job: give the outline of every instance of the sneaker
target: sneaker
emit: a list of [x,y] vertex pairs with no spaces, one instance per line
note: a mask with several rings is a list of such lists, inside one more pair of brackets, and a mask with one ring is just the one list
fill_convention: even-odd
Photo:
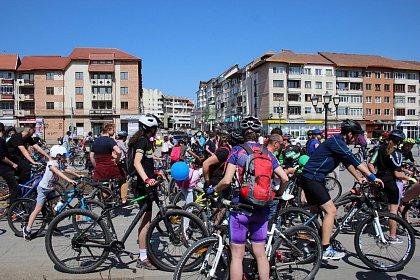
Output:
[[322,259],[325,260],[329,260],[327,259],[335,260],[339,260],[345,256],[345,254],[344,252],[340,252],[335,250],[330,246],[324,252],[323,250]]
[[31,233],[29,230],[28,232],[25,225],[22,229],[23,236],[24,240],[29,241],[31,240]]
[[148,258],[142,261],[138,258],[137,261],[136,267],[139,268],[143,268],[149,270],[157,270],[157,268],[150,262]]
[[294,198],[294,195],[287,193],[283,193],[283,195],[281,197],[282,200],[287,201],[288,201]]
[[385,239],[391,244],[403,244],[403,240],[397,236],[396,237],[386,236]]

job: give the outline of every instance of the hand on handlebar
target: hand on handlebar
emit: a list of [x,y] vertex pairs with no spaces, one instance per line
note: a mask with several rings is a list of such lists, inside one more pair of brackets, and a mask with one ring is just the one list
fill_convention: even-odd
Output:
[[381,186],[381,188],[384,188],[384,184],[382,180],[378,178],[376,178],[373,182],[377,185]]
[[77,182],[73,180],[69,180],[68,182],[74,186],[76,186],[78,183]]
[[417,180],[415,178],[409,177],[408,180],[415,184],[417,183]]
[[359,177],[358,180],[359,183],[362,184],[366,183],[369,181],[364,177]]
[[214,186],[209,186],[206,191],[206,194],[212,196],[217,196],[218,194],[213,187]]
[[153,186],[157,184],[157,181],[156,180],[152,178],[149,178],[145,180],[146,185],[151,186]]

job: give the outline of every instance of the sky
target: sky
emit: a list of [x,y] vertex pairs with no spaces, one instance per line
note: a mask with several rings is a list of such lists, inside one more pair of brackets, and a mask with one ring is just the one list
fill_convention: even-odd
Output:
[[1,1],[2,35],[0,42],[0,53],[17,53],[22,57],[28,55],[55,55],[68,56],[75,47],[101,47],[116,48],[143,59],[143,88],[162,90],[165,95],[185,96],[194,99],[200,80],[206,81],[219,75],[233,65],[238,64],[242,67],[269,50],[276,52],[286,49],[299,53],[329,52],[378,55],[395,59],[420,61],[420,0],[356,0],[348,1],[326,0],[280,0],[274,1],[224,0],[98,0],[46,1],[21,0],[17,1]]

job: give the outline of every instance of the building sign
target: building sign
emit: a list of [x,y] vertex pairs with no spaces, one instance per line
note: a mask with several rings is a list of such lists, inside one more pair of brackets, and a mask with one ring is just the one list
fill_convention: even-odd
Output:
[[215,105],[209,105],[209,114],[207,119],[208,121],[212,121],[216,120],[216,112]]
[[36,118],[35,127],[35,133],[38,137],[43,138],[44,136],[44,118],[38,117]]
[[284,120],[286,119],[279,120],[275,120],[269,119],[271,120],[264,120],[263,123],[274,124],[311,124],[322,124],[325,122],[322,120],[303,120],[299,119],[295,120]]
[[420,122],[416,121],[397,121],[396,124],[396,126],[418,126],[418,123]]

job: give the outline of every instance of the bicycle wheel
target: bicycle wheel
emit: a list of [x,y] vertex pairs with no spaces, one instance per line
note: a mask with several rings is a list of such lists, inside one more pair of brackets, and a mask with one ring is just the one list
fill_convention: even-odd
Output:
[[[181,190],[179,190],[175,195],[172,200],[172,204],[182,208],[185,206],[185,197]],[[202,191],[198,189],[194,189],[193,192],[193,201],[194,201],[198,198],[196,197],[202,193]]]
[[[231,255],[229,246],[225,245],[218,263],[214,263],[219,243],[218,237],[212,236],[201,239],[188,248],[176,267],[173,278],[174,280],[189,279],[219,279],[228,280],[230,272],[230,263]],[[214,266],[215,268],[214,275],[210,275],[210,271]],[[192,263],[194,265],[191,269]]]
[[327,189],[331,198],[333,201],[334,203],[342,194],[342,188],[341,184],[336,178],[328,176],[326,176],[325,179],[325,186]]
[[[61,272],[79,274],[92,272],[102,264],[109,254],[108,246],[112,240],[108,229],[104,221],[91,211],[80,209],[71,209],[60,214],[52,221],[47,231],[45,239],[45,244],[48,256]],[[74,220],[73,216],[80,216],[77,220],[77,227],[74,227],[73,222]],[[79,232],[80,228],[83,231]]]
[[81,154],[78,154],[74,156],[73,159],[72,164],[73,162],[73,166],[76,170],[81,171],[85,169],[86,162],[86,158],[85,156]]
[[[85,200],[85,201],[82,205],[82,201],[78,202],[74,208],[91,211],[99,217],[104,209],[105,209],[105,205],[99,201],[95,200],[92,200],[88,199],[90,200]],[[83,218],[83,216],[77,215],[73,215],[72,218],[72,223],[74,228],[79,232],[80,232],[84,229],[83,228],[79,229],[78,226],[78,221]]]
[[407,221],[412,227],[416,235],[420,235],[420,206],[419,201],[414,201],[414,205],[406,205],[403,210],[402,215],[403,219]]
[[282,232],[294,226],[301,225],[306,225],[312,228],[318,232],[320,230],[320,226],[317,218],[310,219],[314,216],[309,212],[297,207],[290,207],[281,209],[278,213],[276,221],[277,223],[277,228]]
[[312,229],[306,226],[295,226],[284,232],[284,238],[280,237],[273,246],[273,250],[270,259],[270,265],[273,269],[272,274],[278,279],[313,279],[319,270],[322,260],[322,248],[321,241],[317,233]]
[[5,217],[7,214],[7,209],[9,205],[9,201],[10,195],[8,186],[4,183],[0,183],[0,218]]
[[[147,251],[152,262],[159,268],[166,271],[173,271],[184,253],[194,242],[203,238],[209,236],[208,232],[203,222],[198,217],[191,213],[181,210],[169,210],[164,216],[158,215],[151,223],[149,229],[146,235],[147,245]],[[164,229],[164,234],[159,231]],[[167,226],[165,223],[167,220]]]
[[[9,226],[16,236],[21,237],[23,236],[22,232],[22,228],[27,225],[30,216],[36,205],[36,201],[31,199],[19,199],[12,204],[9,209],[7,214],[7,218]],[[32,237],[37,235],[44,230],[46,224],[44,215],[45,211],[41,211],[36,218],[31,228]]]
[[377,229],[373,215],[361,222],[355,234],[354,243],[357,254],[362,261],[371,269],[382,271],[396,271],[400,270],[409,262],[413,255],[415,250],[415,240],[414,233],[410,225],[401,218],[396,215],[389,213],[378,213],[380,226],[385,237],[389,235],[389,219],[397,223],[397,231],[398,237],[402,240],[396,244],[382,239]]

